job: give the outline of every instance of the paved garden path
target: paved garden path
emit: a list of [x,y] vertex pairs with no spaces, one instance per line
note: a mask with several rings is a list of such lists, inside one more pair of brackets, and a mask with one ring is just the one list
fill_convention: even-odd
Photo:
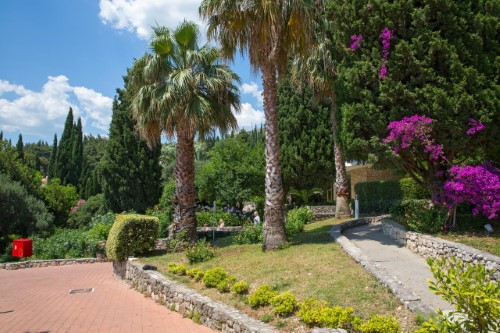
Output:
[[387,275],[398,281],[404,287],[420,298],[421,302],[428,307],[435,310],[439,307],[444,310],[452,310],[454,307],[437,296],[429,290],[426,279],[432,279],[433,277],[426,262],[422,257],[399,245],[383,233],[381,223],[374,223],[346,230],[343,234],[357,247],[358,247],[367,258]]
[[[95,263],[64,266],[59,266],[13,270],[0,270],[0,333],[21,332],[125,332],[135,332],[206,333],[214,331],[184,318],[179,314],[171,311],[132,289],[123,281],[113,276],[111,263]],[[92,293],[68,294],[69,290],[95,288]]]

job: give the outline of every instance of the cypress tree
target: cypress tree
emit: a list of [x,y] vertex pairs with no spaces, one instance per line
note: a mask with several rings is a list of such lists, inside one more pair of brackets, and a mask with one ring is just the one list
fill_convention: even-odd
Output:
[[3,141],[3,131],[0,131],[0,141]]
[[134,130],[135,125],[130,108],[129,97],[126,90],[117,89],[118,96],[113,103],[113,113],[110,127],[109,140],[101,165],[102,177],[102,187],[107,208],[115,212],[120,212],[132,209],[138,212],[143,212],[149,207],[157,203],[161,194],[161,169],[159,163],[161,144],[150,150],[146,144]]
[[83,154],[83,136],[81,118],[79,118],[77,123],[74,128],[73,137],[73,145],[71,161],[72,166],[71,170],[71,177],[69,183],[73,184],[79,188],[80,178],[82,174]]
[[17,143],[16,146],[17,151],[18,155],[18,158],[24,161],[24,146],[22,136],[22,134],[19,134],[19,138]]
[[59,144],[57,152],[56,171],[55,177],[60,179],[62,184],[65,185],[71,183],[71,168],[73,167],[72,158],[73,149],[74,141],[73,137],[74,137],[73,133],[75,129],[73,122],[73,112],[71,106],[70,108],[65,122],[65,126]]
[[57,171],[57,162],[56,164],[57,158],[57,153],[58,147],[57,134],[55,134],[51,153],[50,158],[48,170],[49,179],[56,177]]

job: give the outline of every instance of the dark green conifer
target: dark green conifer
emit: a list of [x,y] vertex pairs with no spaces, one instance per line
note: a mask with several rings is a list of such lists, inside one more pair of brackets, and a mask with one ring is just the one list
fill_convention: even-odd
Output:
[[73,112],[71,106],[70,108],[65,122],[65,126],[59,144],[57,152],[57,157],[55,178],[60,178],[62,184],[64,185],[72,183],[71,180],[71,169],[73,165],[72,160],[73,147],[74,143],[73,134],[75,130],[73,119]]
[[18,155],[18,158],[23,161],[24,161],[24,146],[22,136],[22,134],[19,134],[19,138],[17,143],[16,146],[17,151]]
[[57,134],[55,134],[53,143],[52,150],[49,163],[48,172],[49,179],[56,177],[57,173],[57,155],[58,147]]
[[127,91],[118,89],[118,97],[114,99],[112,120],[110,126],[109,141],[101,164],[102,178],[102,186],[107,208],[115,212],[121,212],[132,209],[138,212],[143,212],[149,207],[157,203],[161,194],[161,171],[159,160],[161,145],[157,144],[155,149],[149,149],[146,144],[134,130],[135,124],[130,109],[130,101]]
[[83,136],[81,118],[79,118],[77,123],[74,128],[73,137],[73,146],[71,160],[72,166],[70,174],[71,176],[69,183],[79,187],[80,179],[82,173],[83,161]]

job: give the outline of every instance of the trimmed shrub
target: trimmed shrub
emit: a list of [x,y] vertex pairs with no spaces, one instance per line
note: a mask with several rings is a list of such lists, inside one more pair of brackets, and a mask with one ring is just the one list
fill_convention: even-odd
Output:
[[288,212],[286,221],[285,225],[285,229],[288,237],[291,237],[296,234],[303,231],[305,224],[312,222],[314,218],[314,214],[309,208],[305,207],[301,207],[299,208],[293,209]]
[[234,236],[233,241],[236,244],[254,244],[261,243],[263,239],[262,236],[262,226],[261,224],[255,225],[251,224],[253,225],[245,225],[242,229],[238,234]]
[[174,263],[169,263],[168,267],[168,271],[176,275],[186,275],[187,273],[187,266],[182,264],[180,265],[178,265]]
[[329,307],[325,301],[321,301],[314,298],[309,298],[300,303],[299,304],[299,310],[297,314],[302,321],[310,326],[317,326],[335,328],[345,328],[349,329],[361,325],[361,320],[357,317],[353,316],[353,309],[349,307],[343,309],[339,306]]
[[159,225],[158,218],[149,216],[134,214],[123,215],[119,213],[110,231],[108,239],[106,243],[106,253],[108,258],[115,261],[126,260],[129,255],[140,255],[149,252],[153,250],[158,233]]
[[379,315],[375,315],[370,317],[370,319],[365,323],[359,326],[358,330],[363,333],[396,333],[400,332],[400,326],[396,318],[389,315],[385,316]]
[[295,297],[291,292],[287,291],[282,293],[275,296],[271,299],[270,303],[273,307],[276,314],[280,316],[285,316],[289,315],[293,313],[297,305],[297,301]]
[[192,268],[186,271],[186,275],[187,275],[192,278],[198,281],[202,279],[204,275],[204,271],[199,268],[195,268],[197,267],[193,268]]
[[217,287],[218,284],[226,280],[229,276],[230,275],[226,272],[220,267],[215,267],[215,268],[207,270],[206,270],[204,275],[202,281],[206,287]]
[[214,257],[215,257],[215,250],[210,243],[207,243],[205,239],[201,239],[194,245],[189,247],[186,251],[186,255],[188,259],[190,264],[208,261]]
[[409,230],[424,233],[436,233],[442,231],[447,218],[447,210],[439,205],[434,204],[429,200],[406,200],[394,205],[391,209],[391,215],[396,221],[409,229]]
[[355,191],[358,196],[360,204],[360,213],[385,213],[389,212],[390,208],[403,200],[426,199],[430,197],[429,192],[410,178],[405,178],[400,180],[378,181],[359,183],[355,185]]
[[231,286],[231,292],[233,292],[235,294],[244,294],[248,293],[249,287],[248,283],[244,281],[240,281],[235,283]]
[[272,291],[271,287],[267,285],[263,285],[259,287],[254,291],[254,292],[249,295],[248,299],[248,303],[253,307],[269,305],[273,297],[276,296],[276,292]]

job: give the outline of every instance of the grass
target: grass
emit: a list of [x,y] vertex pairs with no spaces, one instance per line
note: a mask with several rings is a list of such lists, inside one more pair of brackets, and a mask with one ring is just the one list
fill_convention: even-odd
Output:
[[[260,285],[269,285],[278,291],[290,291],[300,300],[305,298],[314,297],[325,300],[332,306],[353,307],[356,315],[366,319],[373,314],[391,314],[398,317],[403,327],[413,328],[414,318],[391,293],[342,250],[339,245],[330,241],[328,236],[332,225],[342,222],[334,218],[307,225],[304,232],[291,239],[291,246],[278,251],[262,252],[261,245],[232,245],[230,237],[219,239],[215,244],[219,249],[216,257],[210,261],[191,266],[205,269],[221,266],[230,274],[249,283],[251,291]],[[156,255],[139,259],[144,263],[157,266],[160,272],[186,284],[190,287],[212,298],[231,305],[256,318],[260,318],[273,310],[269,308],[252,309],[245,302],[244,297],[220,293],[213,289],[204,288],[201,283],[196,283],[185,277],[177,277],[167,272],[168,263],[172,262],[188,264],[184,253],[156,253]],[[272,324],[284,331],[291,332],[301,326],[296,317],[282,320],[275,319]]]
[[451,241],[463,244],[474,248],[481,251],[487,252],[496,256],[500,256],[500,232],[495,230],[494,234],[487,236],[485,235],[484,231],[480,232],[476,231],[460,232],[453,232],[446,234],[442,234],[436,236]]

